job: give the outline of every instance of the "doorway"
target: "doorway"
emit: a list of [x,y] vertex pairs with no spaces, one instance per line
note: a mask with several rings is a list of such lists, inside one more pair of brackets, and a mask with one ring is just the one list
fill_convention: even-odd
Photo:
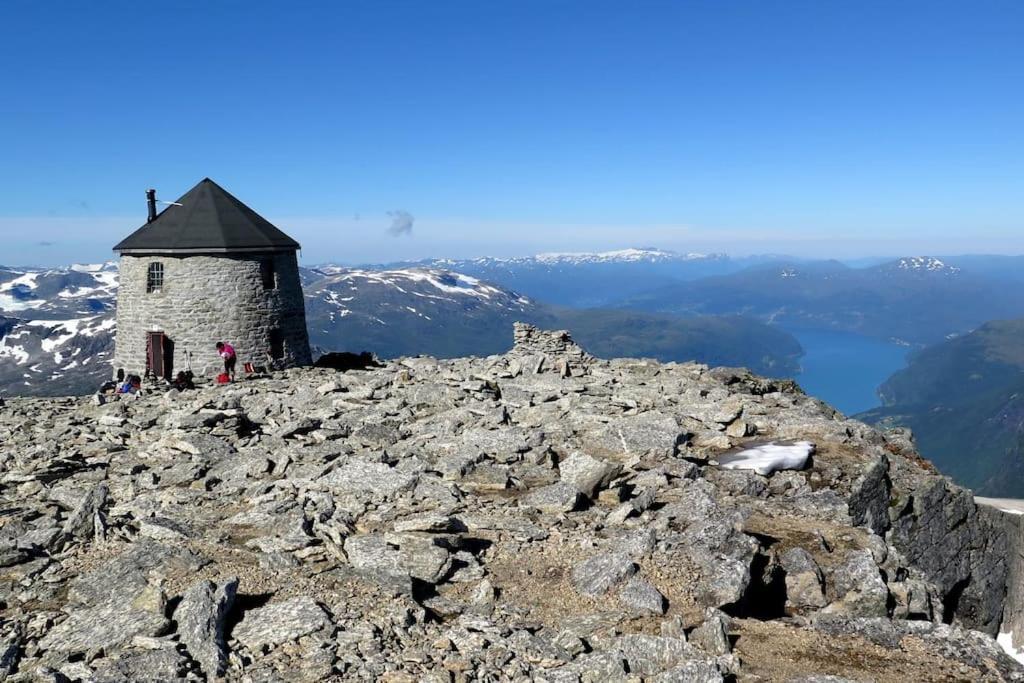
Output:
[[173,377],[173,356],[174,342],[161,331],[147,332],[147,370],[152,376],[169,380]]

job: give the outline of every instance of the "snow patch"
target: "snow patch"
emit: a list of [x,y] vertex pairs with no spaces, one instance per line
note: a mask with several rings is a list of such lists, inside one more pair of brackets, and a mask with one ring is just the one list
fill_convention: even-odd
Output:
[[7,282],[0,286],[0,290],[10,290],[18,288],[36,289],[37,285],[38,272],[29,272]]
[[567,263],[571,264],[594,263],[656,261],[681,260],[700,260],[708,258],[707,254],[694,253],[682,254],[656,249],[645,249],[630,248],[601,252],[553,252],[537,254],[533,259],[542,263]]
[[49,328],[47,338],[41,340],[40,346],[44,352],[48,353],[53,352],[55,348],[68,340],[78,334],[80,325],[84,322],[92,319],[51,320],[35,320],[26,322],[26,325],[40,327]]
[[800,441],[789,444],[779,444],[774,442],[753,446],[737,452],[728,453],[718,458],[718,466],[723,469],[737,469],[752,470],[761,475],[766,476],[775,471],[784,470],[800,470],[805,467],[808,459],[815,451],[815,447],[813,443],[806,441]]
[[950,274],[956,274],[960,272],[960,267],[950,266],[938,258],[921,256],[919,257],[908,257],[900,259],[897,264],[897,267],[902,270],[926,271],[931,272],[946,272]]
[[1013,646],[1013,632],[1000,632],[997,637],[997,643],[1007,654],[1018,662],[1024,665],[1024,649],[1019,649]]
[[[412,284],[424,284],[442,293],[476,297],[483,299],[505,296],[510,294],[497,287],[489,285],[474,277],[457,272],[426,269],[404,269],[380,271],[357,269],[340,270],[333,276],[333,282],[349,284],[352,291],[358,290],[353,282],[363,281],[387,285],[404,294],[424,295],[405,289]],[[334,293],[326,294],[333,301],[343,300]]]
[[43,305],[46,302],[42,300],[32,300],[24,301],[7,294],[0,293],[0,310],[15,311],[37,308]]
[[8,338],[0,339],[0,357],[9,357],[14,359],[17,365],[23,364],[29,360],[29,354],[21,345],[8,345]]

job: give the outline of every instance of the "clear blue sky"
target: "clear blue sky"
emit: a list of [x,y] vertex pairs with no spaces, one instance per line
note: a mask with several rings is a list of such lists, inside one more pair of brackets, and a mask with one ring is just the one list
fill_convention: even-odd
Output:
[[[667,248],[849,257],[901,253],[1024,252],[1024,1],[810,1],[544,2],[44,2],[12,0],[4,4],[0,35],[0,263],[59,263],[110,258],[109,246],[143,222],[146,187],[172,200],[207,175],[304,243],[303,261],[376,261],[423,256],[501,255],[653,245]],[[415,217],[412,233],[392,237],[387,230],[397,210]]]

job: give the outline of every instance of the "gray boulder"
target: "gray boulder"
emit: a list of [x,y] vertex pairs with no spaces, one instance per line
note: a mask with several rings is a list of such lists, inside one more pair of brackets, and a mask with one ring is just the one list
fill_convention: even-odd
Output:
[[869,550],[850,551],[844,562],[833,570],[831,578],[839,600],[829,605],[827,611],[862,617],[883,617],[887,615],[889,591]]
[[818,565],[807,551],[802,548],[796,547],[790,549],[781,555],[779,559],[785,574],[786,596],[787,607],[795,610],[814,609],[824,607],[827,603],[824,591],[824,577]]
[[231,578],[218,584],[208,581],[202,581],[192,586],[184,595],[174,613],[174,618],[178,626],[179,639],[209,677],[216,677],[223,674],[227,663],[227,656],[224,631],[225,618],[233,605],[238,585],[238,578]]
[[728,636],[729,624],[729,617],[717,609],[706,610],[704,622],[690,634],[689,642],[707,654],[714,656],[727,655],[732,652],[732,646]]
[[83,653],[96,650],[110,651],[123,646],[137,636],[158,636],[169,631],[170,623],[164,615],[167,598],[160,589],[154,586],[148,586],[131,600],[118,595],[109,596],[108,601],[99,605],[73,610],[65,620],[59,623],[40,640],[39,647],[43,650],[66,654]]
[[532,491],[522,498],[520,502],[522,506],[533,508],[549,514],[555,514],[574,511],[580,502],[582,496],[576,487],[566,482],[558,482]]
[[572,570],[572,580],[575,587],[580,593],[593,596],[604,594],[613,586],[630,577],[636,572],[636,566],[630,556],[621,552],[599,553],[579,564]]
[[588,497],[592,498],[599,489],[605,487],[622,469],[622,465],[597,459],[578,451],[559,463],[559,469],[561,481],[574,486],[579,492]]
[[620,602],[632,612],[638,614],[647,614],[660,615],[665,612],[665,598],[653,585],[638,576],[633,576],[626,583],[619,592],[618,597]]
[[265,606],[247,611],[240,622],[235,626],[232,636],[238,643],[254,653],[259,653],[265,648],[270,649],[313,633],[333,629],[333,625],[330,616],[313,598],[306,596],[299,596],[283,602],[271,603]]
[[107,485],[101,483],[90,489],[83,499],[68,517],[61,531],[61,535],[66,541],[75,540],[89,540],[93,537],[95,530],[95,516],[106,504],[109,491]]

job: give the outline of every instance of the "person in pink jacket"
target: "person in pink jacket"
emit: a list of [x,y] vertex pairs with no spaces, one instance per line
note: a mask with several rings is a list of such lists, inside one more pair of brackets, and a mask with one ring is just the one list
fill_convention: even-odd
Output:
[[229,375],[232,382],[235,378],[235,367],[237,359],[234,348],[229,344],[222,342],[216,342],[216,348],[219,355],[224,361],[224,372]]

